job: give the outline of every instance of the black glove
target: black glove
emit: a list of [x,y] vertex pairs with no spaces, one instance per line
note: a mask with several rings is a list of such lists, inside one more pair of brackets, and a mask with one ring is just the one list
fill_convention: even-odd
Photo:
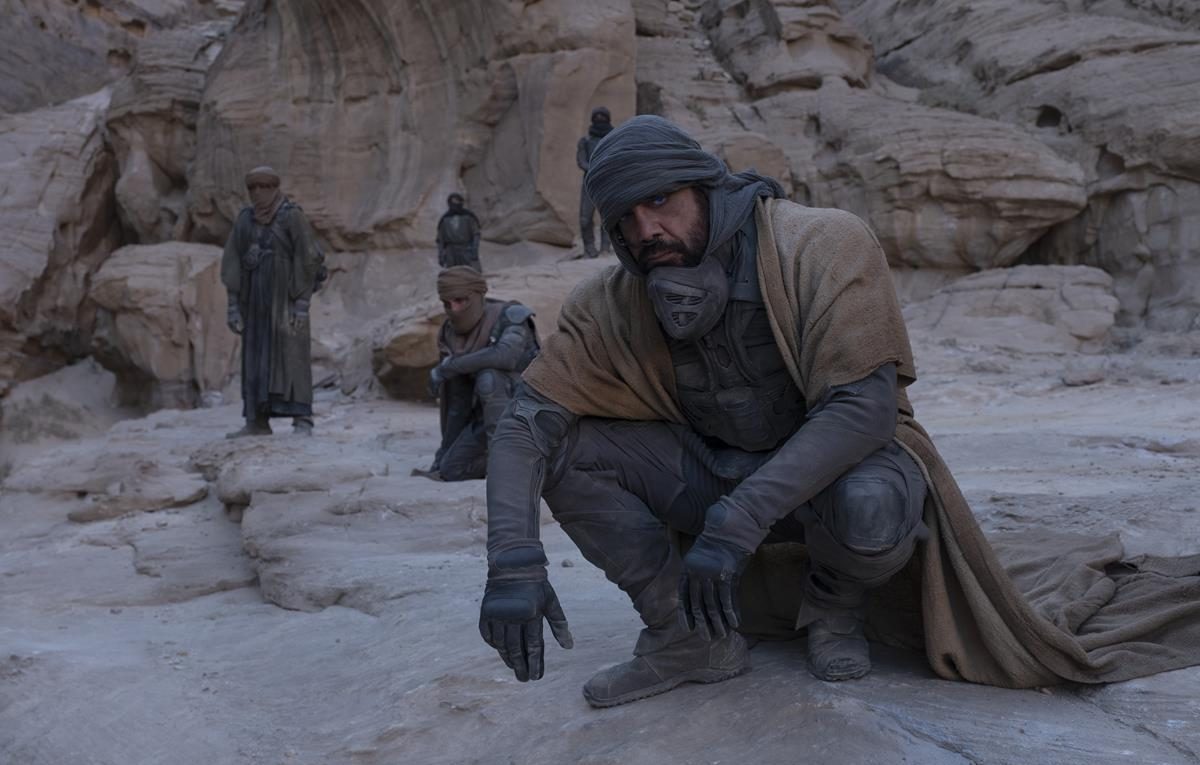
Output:
[[227,309],[227,325],[231,331],[238,335],[242,334],[244,330],[244,322],[237,304],[232,302]]
[[481,607],[479,626],[482,639],[496,649],[507,666],[512,669],[518,681],[538,680],[543,676],[544,664],[543,617],[547,621],[556,640],[565,649],[573,648],[573,638],[569,630],[566,618],[557,597],[546,576],[545,569],[541,568],[540,572],[505,573],[493,571],[489,575]]
[[761,538],[754,540],[756,533],[745,526],[748,517],[718,501],[706,513],[705,529],[683,558],[683,572],[679,587],[679,604],[681,625],[688,631],[698,630],[705,640],[720,639],[739,626],[740,620],[736,599],[738,582]]
[[441,393],[441,389],[446,379],[443,373],[443,364],[440,363],[432,368],[429,373],[428,390],[430,397],[436,399],[440,398]]
[[309,301],[304,299],[297,299],[291,303],[290,319],[291,326],[295,327],[309,319]]

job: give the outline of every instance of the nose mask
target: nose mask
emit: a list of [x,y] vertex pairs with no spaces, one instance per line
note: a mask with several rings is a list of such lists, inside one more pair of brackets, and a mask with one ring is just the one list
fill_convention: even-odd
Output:
[[724,312],[729,296],[729,283],[723,267],[715,257],[705,257],[696,267],[682,267],[660,266],[651,271],[646,280],[647,291],[659,322],[665,332],[674,339],[689,342],[696,341],[716,326]]

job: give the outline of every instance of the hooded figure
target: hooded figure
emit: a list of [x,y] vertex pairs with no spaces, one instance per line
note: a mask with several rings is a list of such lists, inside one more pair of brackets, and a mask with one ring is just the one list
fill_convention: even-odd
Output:
[[231,330],[242,336],[242,384],[244,427],[228,436],[270,435],[269,417],[292,417],[295,432],[311,436],[313,425],[309,306],[312,294],[323,276],[323,255],[303,211],[281,192],[279,175],[268,166],[253,168],[244,178],[251,204],[241,210],[225,246],[220,273],[228,294],[227,323]]
[[[597,145],[613,128],[609,110],[603,105],[592,110],[587,134],[579,139],[577,146],[577,166],[586,174],[589,168],[591,159]],[[579,221],[585,256],[589,258],[597,257],[598,253],[595,247],[593,225],[595,207],[584,186],[580,194],[580,206]],[[610,246],[608,232],[601,226],[601,252],[607,252]]]
[[440,272],[437,281],[438,294],[447,317],[438,334],[438,345],[441,361],[430,372],[430,394],[440,402],[442,441],[430,469],[413,473],[439,480],[456,481],[480,478],[485,476],[488,447],[497,422],[512,396],[521,373],[537,354],[539,347],[531,310],[518,302],[487,299],[487,280],[476,270],[467,266],[454,266]]
[[481,226],[475,214],[466,208],[463,196],[456,192],[449,195],[447,199],[448,209],[439,220],[437,231],[438,262],[441,267],[469,266],[481,273],[478,251],[481,233]]

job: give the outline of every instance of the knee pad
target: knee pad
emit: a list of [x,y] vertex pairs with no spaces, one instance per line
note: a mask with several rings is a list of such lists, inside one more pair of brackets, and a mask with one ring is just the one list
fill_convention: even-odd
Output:
[[872,477],[850,477],[839,482],[834,488],[833,516],[828,522],[828,527],[837,541],[853,552],[865,555],[875,555],[892,549],[912,531],[908,513],[909,500],[902,486],[890,481]]

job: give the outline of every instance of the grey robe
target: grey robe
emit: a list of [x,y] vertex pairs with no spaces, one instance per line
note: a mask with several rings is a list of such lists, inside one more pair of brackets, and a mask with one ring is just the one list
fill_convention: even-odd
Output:
[[311,339],[308,319],[292,321],[293,308],[297,300],[310,301],[323,256],[308,221],[299,207],[286,200],[268,226],[262,226],[254,220],[252,207],[241,211],[224,249],[220,274],[232,304],[237,303],[245,325],[242,340],[242,373],[243,415],[248,418],[275,416],[311,416],[313,391],[311,365]]

